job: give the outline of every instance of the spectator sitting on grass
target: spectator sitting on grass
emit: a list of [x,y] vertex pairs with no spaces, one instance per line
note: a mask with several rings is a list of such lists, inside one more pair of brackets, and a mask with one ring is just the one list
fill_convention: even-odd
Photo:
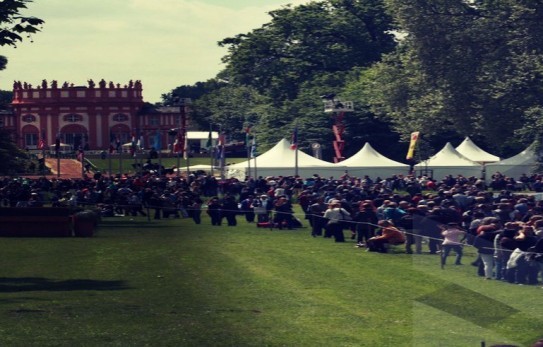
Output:
[[387,253],[387,244],[393,245],[397,245],[405,243],[405,236],[400,230],[395,227],[393,223],[387,220],[382,220],[378,222],[378,226],[381,228],[380,235],[371,238],[366,242],[367,250],[370,251],[383,253]]

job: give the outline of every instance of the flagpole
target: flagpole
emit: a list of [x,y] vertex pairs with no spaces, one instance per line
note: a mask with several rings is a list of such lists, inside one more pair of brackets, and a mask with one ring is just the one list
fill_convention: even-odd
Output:
[[256,133],[253,138],[253,144],[254,150],[253,148],[253,153],[252,157],[254,158],[254,172],[255,172],[254,176],[255,180],[258,176],[257,171],[257,150],[256,145],[257,147],[256,140]]
[[298,176],[298,170],[299,172],[298,167],[298,147],[296,144],[295,153],[295,177]]
[[188,133],[185,127],[184,134],[185,132],[184,152],[186,156],[185,161],[186,159],[187,175],[186,173],[187,181],[188,181],[190,165],[190,154],[189,150]]
[[222,144],[220,148],[220,156],[221,174],[221,179],[225,180],[225,171],[224,173],[225,167],[225,146],[226,138],[224,134],[223,135],[221,130],[221,135],[223,136],[222,140]]
[[[162,172],[162,143],[161,136],[162,138],[161,129],[156,130],[158,131],[160,140],[158,151],[158,158],[159,166],[158,173],[159,177],[161,176]],[[167,138],[166,139],[167,141]]]
[[299,171],[298,168],[298,129],[297,120],[295,123],[295,127],[294,129],[292,142],[291,146],[294,146],[295,154],[295,176],[298,176]]
[[108,151],[108,173],[111,178],[112,174],[112,160],[111,155],[112,157],[112,151]]
[[122,142],[119,140],[121,139],[120,132],[118,138],[120,143],[119,164],[119,176],[122,177],[122,158],[123,153]]
[[208,152],[209,152],[210,158],[210,172],[212,178],[214,174],[214,163],[213,159],[214,157],[213,153],[212,136],[212,127],[211,122],[209,126],[208,143],[206,143]]
[[60,128],[57,133],[57,135],[55,143],[55,148],[57,159],[57,177],[60,177],[61,173],[60,171],[61,166],[60,161]]
[[85,172],[84,157],[85,137],[85,134],[82,134],[82,136],[80,144],[80,151],[81,167],[81,171],[82,177],[84,180],[85,176]]
[[251,155],[251,147],[249,143],[249,139],[250,127],[247,127],[246,130],[246,141],[247,159],[247,165],[248,163],[247,172],[247,177],[251,177],[251,167],[250,163]]
[[254,162],[254,168],[255,176],[254,174],[255,180],[258,176],[257,171],[257,158],[255,153]]

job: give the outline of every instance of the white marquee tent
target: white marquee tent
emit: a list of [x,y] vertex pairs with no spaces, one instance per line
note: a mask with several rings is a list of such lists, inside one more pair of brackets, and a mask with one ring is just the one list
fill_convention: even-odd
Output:
[[[61,143],[59,145],[59,153],[62,154],[68,154],[73,153],[73,146],[69,144]],[[49,146],[49,150],[51,153],[55,153],[56,151],[56,144],[52,144]]]
[[452,176],[462,175],[466,177],[472,177],[470,176],[480,177],[482,173],[482,165],[470,160],[461,154],[448,142],[443,149],[430,158],[415,165],[415,170],[417,171],[432,170],[432,178],[439,180],[448,175],[454,175]]
[[[297,159],[298,175],[302,177],[310,177],[315,174],[324,177],[333,177],[337,178],[344,174],[346,167],[343,165],[333,164],[313,157],[299,150],[291,150],[289,141],[282,139],[271,149],[255,158],[236,164],[230,165],[226,168],[228,177],[235,177],[239,178],[245,175],[252,176],[294,176],[296,173],[296,151],[297,153]],[[248,169],[252,171],[248,174]],[[256,175],[254,175],[256,166]]]
[[455,148],[461,154],[472,161],[482,164],[496,162],[497,162],[501,159],[499,157],[491,154],[483,150],[479,147],[467,136],[460,145]]
[[362,177],[366,175],[372,178],[380,177],[383,178],[390,177],[394,175],[402,174],[406,175],[409,171],[409,165],[394,161],[382,155],[373,148],[370,143],[366,143],[361,150],[352,156],[339,163],[334,165],[346,166],[348,171],[351,176]]
[[536,168],[538,156],[535,150],[535,144],[531,144],[530,146],[520,153],[512,157],[502,160],[498,162],[492,163],[486,165],[486,180],[490,181],[492,174],[499,172],[507,176],[518,180],[523,173],[530,175]]

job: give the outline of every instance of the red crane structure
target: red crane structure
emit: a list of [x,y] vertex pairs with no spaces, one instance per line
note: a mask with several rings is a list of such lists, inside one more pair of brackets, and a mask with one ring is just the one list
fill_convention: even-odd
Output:
[[335,94],[329,94],[321,97],[324,103],[324,113],[332,113],[332,117],[335,119],[332,128],[334,135],[333,147],[335,155],[334,162],[337,163],[344,160],[343,151],[345,147],[345,142],[342,137],[345,130],[345,126],[343,121],[345,113],[354,111],[354,106],[352,101],[343,101],[335,96]]

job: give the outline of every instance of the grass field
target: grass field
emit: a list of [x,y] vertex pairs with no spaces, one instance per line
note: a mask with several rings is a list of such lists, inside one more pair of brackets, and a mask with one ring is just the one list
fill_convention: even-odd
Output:
[[[427,254],[409,256],[396,247],[390,254],[368,253],[354,247],[354,242],[334,243],[329,239],[311,238],[309,228],[282,230],[259,229],[240,218],[238,227],[212,227],[205,216],[201,225],[196,225],[189,219],[149,220],[145,217],[107,217],[94,238],[3,238],[0,247],[3,261],[0,279],[0,345],[5,346],[463,346],[489,346],[495,343],[510,343],[525,347],[543,336],[543,313],[539,305],[543,290],[540,286],[519,286],[496,281],[485,281],[475,275],[476,269],[469,265],[440,267],[438,257]],[[473,249],[466,249],[465,265],[474,260]]]

